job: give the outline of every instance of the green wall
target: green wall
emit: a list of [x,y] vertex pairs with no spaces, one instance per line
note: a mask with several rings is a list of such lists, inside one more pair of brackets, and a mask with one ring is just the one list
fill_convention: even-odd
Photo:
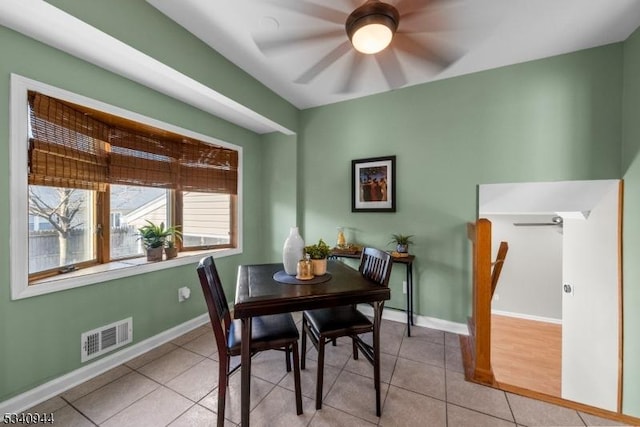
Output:
[[[416,234],[411,251],[417,256],[415,276],[417,314],[463,323],[470,311],[470,262],[465,223],[475,219],[476,185],[486,183],[586,179],[625,178],[625,351],[624,412],[639,416],[640,396],[636,379],[640,376],[640,316],[635,308],[640,301],[639,267],[634,266],[640,247],[636,242],[640,224],[633,214],[640,210],[640,161],[636,160],[640,146],[640,122],[635,116],[640,110],[640,35],[636,33],[628,42],[436,82],[300,112],[141,0],[53,0],[49,2],[283,125],[298,132],[299,137],[274,134],[260,136],[0,27],[0,165],[0,234],[9,236],[9,204],[22,201],[9,199],[8,119],[9,74],[13,72],[244,147],[244,254],[218,261],[230,300],[238,263],[277,261],[290,226],[299,225],[306,241],[335,240],[337,226],[343,226],[357,242],[389,249],[390,233]],[[178,305],[175,289],[188,283],[198,295],[193,265],[12,302],[9,293],[9,241],[0,244],[0,402],[81,366],[77,349],[80,332],[133,315],[137,342],[204,313],[204,304],[195,298]],[[397,155],[397,213],[351,213],[351,159]],[[405,307],[401,287],[403,268],[393,272],[391,307]]]
[[640,30],[638,30],[624,43],[624,67],[622,141],[622,173],[624,180],[624,226],[623,230],[624,248],[623,256],[624,344],[624,386],[623,391],[624,401],[623,412],[640,417],[640,341],[640,276],[640,266],[637,261],[640,257],[640,246],[638,238],[640,234],[640,71]]
[[296,137],[275,133],[264,136],[263,151],[263,179],[261,184],[263,189],[262,196],[262,223],[264,239],[264,258],[260,261],[267,262],[282,262],[282,255],[283,243],[289,234],[290,228],[297,225],[298,218],[297,201],[298,181],[296,177],[297,173],[297,150]]
[[[302,111],[300,125],[301,189],[300,210],[304,216],[304,239],[335,241],[337,225],[347,227],[358,243],[387,248],[391,233],[415,234],[411,251],[416,255],[414,283],[417,314],[464,323],[470,312],[470,250],[466,235],[466,223],[474,220],[476,212],[476,185],[485,183],[620,178],[621,61],[623,47],[618,44],[604,47],[403,89],[383,94]],[[397,213],[351,213],[351,159],[397,155]],[[388,306],[403,308],[402,284],[404,269],[398,267],[391,278],[392,299]]]
[[[258,135],[35,41],[4,27],[0,26],[0,110],[0,234],[6,237],[0,241],[0,391],[0,402],[80,367],[79,339],[82,332],[131,316],[134,322],[134,342],[138,342],[207,312],[202,299],[192,298],[183,303],[177,303],[177,288],[189,285],[196,297],[200,291],[194,264],[17,301],[10,301],[9,252],[9,203],[25,203],[25,199],[11,199],[9,187],[9,109],[10,73],[15,73],[175,125],[238,145],[243,147],[244,161],[243,188],[244,192],[244,254],[220,259],[218,264],[229,299],[233,298],[237,264],[264,259],[264,237],[262,213],[265,197],[263,172],[270,168],[265,160],[266,143],[273,145],[285,139]],[[216,90],[216,84],[224,84],[232,88],[249,86],[250,92],[231,90],[233,96],[242,96],[245,103],[267,110],[273,117],[295,130],[298,111],[264,87],[251,82],[247,75],[215,55],[204,45],[186,34],[184,30],[168,21],[152,17],[137,10],[145,2],[119,2],[125,11],[136,14],[136,36],[156,32],[164,37],[179,39],[181,50],[170,44],[162,54],[165,62],[179,62],[172,55],[176,55],[186,71],[198,70],[198,75],[215,74],[215,83],[206,82]],[[121,23],[131,17],[125,13],[122,19],[112,19]],[[110,13],[114,16],[113,2],[102,2],[109,5]],[[288,145],[295,145],[295,137],[287,137]],[[184,57],[185,50],[191,53]]]
[[210,87],[222,94],[252,109],[286,127],[295,131],[297,122],[297,110],[284,100],[195,37],[143,0],[48,0],[47,2],[150,56]]

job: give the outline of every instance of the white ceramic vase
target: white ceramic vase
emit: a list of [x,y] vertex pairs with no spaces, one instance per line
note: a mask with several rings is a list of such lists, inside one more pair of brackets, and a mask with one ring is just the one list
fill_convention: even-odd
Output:
[[283,263],[285,272],[290,275],[296,275],[298,261],[304,258],[304,242],[298,231],[298,227],[291,227],[289,236],[287,238],[284,243],[283,250]]

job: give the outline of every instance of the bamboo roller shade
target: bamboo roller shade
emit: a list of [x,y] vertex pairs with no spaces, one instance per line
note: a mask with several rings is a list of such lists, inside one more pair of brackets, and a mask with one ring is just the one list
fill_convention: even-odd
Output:
[[237,194],[238,152],[230,149],[210,144],[150,126],[30,91],[29,95],[30,121],[29,157],[29,184],[102,190],[109,184],[148,186],[191,191]]

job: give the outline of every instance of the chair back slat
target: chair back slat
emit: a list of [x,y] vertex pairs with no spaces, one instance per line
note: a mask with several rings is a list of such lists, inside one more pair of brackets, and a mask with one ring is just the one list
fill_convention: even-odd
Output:
[[373,248],[368,247],[363,249],[360,262],[359,270],[363,276],[377,283],[382,286],[388,286],[392,265],[391,255],[383,251]]
[[206,302],[219,353],[222,354],[226,353],[227,343],[227,337],[231,321],[229,309],[222,285],[214,260],[212,255],[201,259],[197,268],[198,275]]

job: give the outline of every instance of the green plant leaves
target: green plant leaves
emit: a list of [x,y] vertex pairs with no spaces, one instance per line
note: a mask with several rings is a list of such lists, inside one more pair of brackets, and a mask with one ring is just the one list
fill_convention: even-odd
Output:
[[146,219],[147,224],[138,229],[139,234],[145,248],[155,248],[164,246],[167,241],[173,241],[173,239],[181,239],[182,233],[177,229],[181,226],[173,226],[165,228],[164,222],[162,222],[158,225]]
[[322,259],[327,258],[331,251],[331,248],[324,242],[322,238],[321,238],[318,243],[313,245],[305,246],[304,251],[313,259]]

